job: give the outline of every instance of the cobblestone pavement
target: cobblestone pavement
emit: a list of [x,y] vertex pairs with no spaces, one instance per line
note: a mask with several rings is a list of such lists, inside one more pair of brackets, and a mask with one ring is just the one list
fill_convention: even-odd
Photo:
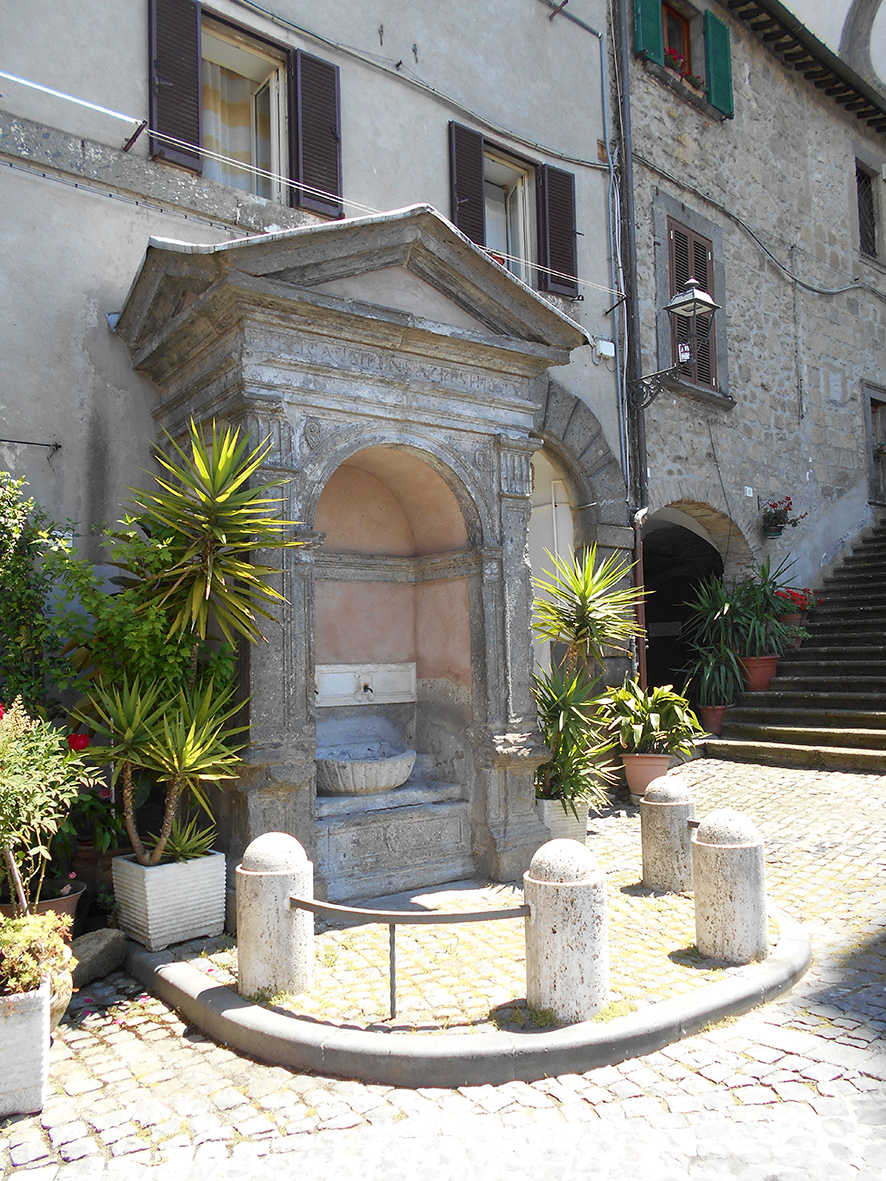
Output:
[[[4,1180],[228,1181],[291,1176],[303,1181],[339,1178],[513,1181],[617,1176],[620,1181],[721,1181],[827,1181],[886,1178],[886,801],[886,776],[790,770],[699,760],[680,771],[694,787],[699,817],[716,807],[736,807],[757,821],[766,839],[769,894],[775,904],[806,924],[813,943],[814,966],[791,993],[770,1005],[641,1059],[533,1083],[413,1091],[304,1075],[251,1062],[208,1040],[120,974],[82,991],[53,1044],[49,1101],[42,1115],[0,1122],[0,1167]],[[662,901],[639,890],[639,822],[637,809],[615,809],[590,823],[589,839],[636,919],[628,937],[613,932],[620,996],[637,1005],[658,994],[674,963],[655,948],[687,949]],[[365,1024],[372,1024],[374,999],[350,998]],[[633,980],[653,981],[647,995],[627,994]],[[223,974],[234,964],[223,956],[204,963]],[[341,954],[346,931],[323,937]],[[444,977],[454,976],[454,953],[441,962]],[[446,979],[442,1007],[458,992]],[[462,974],[470,979],[475,964],[468,958]]]

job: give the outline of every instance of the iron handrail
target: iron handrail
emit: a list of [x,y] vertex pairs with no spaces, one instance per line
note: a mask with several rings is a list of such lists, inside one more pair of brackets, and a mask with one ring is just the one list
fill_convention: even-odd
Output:
[[466,912],[420,912],[384,911],[349,907],[291,895],[289,906],[323,916],[340,919],[356,919],[372,923],[386,924],[389,928],[389,969],[390,1015],[392,1019],[396,1017],[396,925],[435,925],[449,923],[464,923],[526,917],[530,914],[530,908],[527,904],[501,909]]

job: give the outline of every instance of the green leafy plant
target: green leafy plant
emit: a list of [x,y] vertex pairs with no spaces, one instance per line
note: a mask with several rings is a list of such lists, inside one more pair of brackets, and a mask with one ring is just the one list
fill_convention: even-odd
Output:
[[625,753],[646,754],[691,755],[694,749],[693,740],[704,732],[686,698],[675,691],[671,685],[659,686],[645,690],[634,680],[627,678],[622,686],[608,691],[597,699],[598,716],[604,734]]
[[38,989],[44,977],[56,975],[64,970],[73,968],[76,964],[65,944],[71,921],[70,916],[62,915],[50,910],[42,914],[0,920],[0,995],[23,993]]
[[730,705],[742,691],[743,681],[741,666],[733,646],[732,629],[732,606],[729,595],[722,579],[712,578],[703,582],[696,590],[695,597],[686,603],[692,613],[687,628],[690,658],[684,670],[687,679],[683,692],[691,695],[696,704],[702,706]]
[[580,673],[571,676],[554,667],[546,673],[533,676],[532,687],[537,709],[539,729],[551,755],[549,760],[537,768],[535,781],[536,798],[559,801],[578,818],[577,801],[586,801],[595,808],[601,808],[608,800],[606,786],[614,782],[614,777],[605,764],[604,757],[612,748],[612,744],[603,742],[593,716],[596,699],[596,682],[585,682]]
[[88,784],[90,780],[79,753],[70,746],[64,733],[43,719],[30,717],[19,697],[10,708],[0,707],[0,860],[0,874],[5,875],[11,897],[22,913],[29,913],[38,900],[50,855],[50,843],[66,817],[81,784]]
[[20,695],[27,710],[36,715],[55,715],[61,710],[51,691],[65,667],[62,656],[63,638],[56,626],[50,604],[56,589],[58,571],[47,559],[58,546],[64,545],[63,533],[46,515],[33,499],[24,496],[25,481],[0,471],[0,583],[4,591],[0,599],[0,700],[9,701]]
[[[164,859],[178,862],[190,860],[206,856],[211,852],[216,839],[216,831],[213,825],[197,830],[197,817],[192,817],[185,825],[175,816],[170,829],[170,832],[163,851]],[[150,847],[155,848],[160,839],[159,835],[149,834]]]
[[543,572],[543,577],[533,580],[537,596],[533,602],[533,627],[539,638],[567,644],[565,664],[567,674],[575,673],[580,657],[587,663],[592,659],[603,665],[608,648],[625,653],[624,642],[637,635],[636,608],[645,592],[635,586],[618,586],[630,573],[632,567],[613,555],[597,565],[595,545],[568,559],[560,559],[546,550],[555,570]]

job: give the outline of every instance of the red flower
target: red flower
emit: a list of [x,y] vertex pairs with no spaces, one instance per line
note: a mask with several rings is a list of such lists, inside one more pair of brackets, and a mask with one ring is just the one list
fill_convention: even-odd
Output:
[[1,703],[0,705],[0,719],[4,718],[5,712],[5,708]]
[[83,750],[91,743],[88,734],[82,734],[74,733],[68,736],[67,740],[70,750],[76,752]]

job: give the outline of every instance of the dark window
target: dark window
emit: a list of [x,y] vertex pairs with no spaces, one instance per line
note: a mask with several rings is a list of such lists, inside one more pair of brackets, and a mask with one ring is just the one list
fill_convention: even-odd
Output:
[[874,184],[874,177],[856,162],[856,174],[859,232],[859,245],[862,253],[873,258],[877,258],[877,223]]
[[[689,279],[694,278],[703,290],[716,299],[716,294],[713,289],[713,251],[712,242],[672,219],[668,218],[669,269],[670,296],[682,290]],[[716,388],[715,340],[712,334],[708,340],[697,342],[696,355],[694,361],[681,366],[681,371],[687,380],[702,386]],[[676,361],[679,343],[689,340],[689,322],[681,320],[676,328],[672,325],[672,356]]]
[[662,6],[662,12],[665,64],[685,75],[692,75],[691,60],[690,29],[689,20],[667,4]]
[[485,140],[481,133],[452,122],[449,126],[451,202],[451,220],[464,234],[521,279],[531,284],[533,270],[538,268],[538,289],[570,297],[578,295],[574,175],[548,165],[541,165],[513,156]]
[[[246,191],[335,217],[342,215],[339,73],[337,67],[305,53],[267,42],[219,19],[202,16],[198,0],[149,0],[150,56],[150,108],[152,129],[159,134],[151,139],[151,154]],[[278,175],[296,182],[291,185],[273,179]]]

